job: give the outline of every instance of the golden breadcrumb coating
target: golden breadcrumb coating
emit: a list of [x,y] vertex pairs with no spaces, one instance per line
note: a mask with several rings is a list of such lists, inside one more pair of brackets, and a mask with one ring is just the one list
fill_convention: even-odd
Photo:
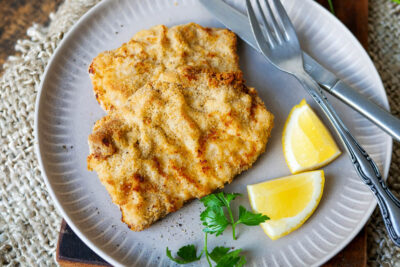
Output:
[[231,182],[235,175],[249,168],[264,150],[273,125],[273,115],[268,112],[255,90],[244,85],[241,72],[216,72],[204,70],[193,71],[191,76],[181,78],[179,82],[154,81],[136,90],[123,107],[111,111],[108,115],[97,122],[89,139],[91,153],[88,158],[88,168],[97,172],[101,181],[111,195],[113,202],[119,206],[122,212],[122,219],[133,231],[140,231],[150,226],[153,222],[178,209],[187,201],[194,198],[200,198]]
[[97,100],[109,114],[97,122],[89,139],[90,154],[87,159],[88,168],[97,172],[101,181],[108,191],[114,203],[120,207],[123,221],[134,231],[143,230],[159,219],[180,208],[188,200],[202,197],[231,182],[235,175],[249,168],[264,150],[273,125],[273,115],[266,108],[254,89],[245,85],[238,63],[235,34],[225,29],[204,28],[193,23],[168,28],[162,25],[137,33],[129,42],[114,50],[102,53],[93,60],[89,70]]
[[96,98],[106,111],[121,108],[132,94],[148,82],[156,80],[164,80],[168,81],[182,75],[191,75],[187,70],[188,66],[195,69],[205,69],[217,72],[239,71],[238,58],[236,51],[237,40],[235,34],[226,29],[205,28],[195,23],[190,23],[185,25],[180,25],[169,28],[163,25],[156,26],[148,30],[137,32],[132,39],[115,50],[103,52],[95,58],[90,66],[89,71],[91,77]]

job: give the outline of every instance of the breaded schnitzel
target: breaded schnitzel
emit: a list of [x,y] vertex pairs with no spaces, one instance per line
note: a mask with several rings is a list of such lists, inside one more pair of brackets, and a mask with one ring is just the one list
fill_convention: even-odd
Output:
[[123,221],[134,231],[140,231],[150,226],[153,222],[178,209],[187,201],[194,198],[200,198],[231,182],[235,175],[249,168],[264,150],[273,125],[273,115],[267,111],[262,101],[257,95],[255,89],[247,87],[244,83],[241,72],[216,72],[204,69],[188,68],[192,75],[175,77],[175,82],[155,81],[136,89],[124,106],[114,109],[106,116],[97,122],[89,139],[91,153],[88,158],[88,168],[97,172],[100,179],[110,194],[114,203],[120,207]]
[[137,90],[150,81],[159,80],[171,80],[170,76],[177,77],[191,74],[187,69],[205,69],[217,72],[232,72],[239,71],[238,58],[236,51],[237,40],[235,34],[226,29],[205,28],[195,23],[190,23],[185,25],[180,25],[169,28],[163,25],[156,26],[148,30],[144,30],[135,34],[131,40],[115,50],[103,52],[94,59],[89,69],[96,98],[104,110],[108,111],[114,108],[118,109],[123,106],[129,97]]

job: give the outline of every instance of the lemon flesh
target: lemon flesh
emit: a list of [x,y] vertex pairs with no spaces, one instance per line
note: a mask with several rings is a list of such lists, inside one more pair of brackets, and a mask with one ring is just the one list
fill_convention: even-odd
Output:
[[304,171],[313,170],[323,166],[329,163],[342,154],[328,130],[314,112],[304,99],[303,99],[300,104],[295,106],[290,113],[284,127],[282,142],[283,142],[283,150],[286,161],[289,168],[292,173],[298,173]]
[[253,185],[248,185],[247,188],[251,205],[254,211],[267,215],[271,219],[261,224],[265,233],[273,240],[275,240],[299,228],[312,214],[318,205],[322,195],[325,181],[323,170],[317,170],[280,178]]

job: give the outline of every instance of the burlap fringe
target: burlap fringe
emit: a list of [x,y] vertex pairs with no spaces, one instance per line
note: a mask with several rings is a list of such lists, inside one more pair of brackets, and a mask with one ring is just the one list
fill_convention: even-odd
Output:
[[[400,5],[387,0],[369,0],[369,54],[373,61],[380,75],[385,87],[389,100],[392,113],[400,118]],[[388,237],[381,217],[379,211],[375,210],[367,225],[368,239],[368,266],[400,266],[400,249],[395,247]],[[389,187],[399,196],[400,190],[400,147],[399,143],[394,143],[392,158],[388,180]]]

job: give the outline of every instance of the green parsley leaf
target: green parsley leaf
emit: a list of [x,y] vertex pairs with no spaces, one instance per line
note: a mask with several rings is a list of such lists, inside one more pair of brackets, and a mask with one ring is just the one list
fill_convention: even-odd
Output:
[[243,266],[246,262],[243,256],[238,255],[241,251],[241,249],[240,249],[229,252],[222,257],[220,259],[217,263],[216,267],[230,267]]
[[228,207],[230,206],[230,202],[236,198],[236,197],[241,195],[242,194],[234,193],[229,193],[219,192],[221,193],[212,194],[205,197],[204,197],[200,200],[206,208],[211,207]]
[[201,213],[200,218],[206,228],[203,229],[204,232],[212,234],[216,234],[216,236],[220,235],[226,228],[229,224],[229,223],[226,218],[223,209],[220,207],[210,207]]
[[249,226],[253,226],[258,225],[263,222],[270,219],[268,216],[258,213],[253,213],[247,210],[245,207],[241,206],[239,208],[239,220],[234,223],[237,224],[241,223]]
[[223,207],[224,205],[224,203],[215,195],[217,194],[212,194],[207,196],[200,199],[200,200],[206,208],[219,207]]
[[173,258],[171,254],[171,252],[167,246],[166,250],[166,254],[168,258],[179,264],[185,264],[200,260],[202,254],[200,254],[198,258],[196,255],[196,249],[194,245],[187,245],[182,247],[178,250],[177,255],[181,258]]
[[209,253],[210,258],[215,262],[218,263],[223,256],[227,254],[230,249],[230,248],[219,246],[217,247],[215,247],[211,253]]
[[246,264],[246,260],[244,256],[241,256],[239,262],[237,263],[235,267],[241,267],[245,265]]
[[237,193],[228,193],[226,194],[222,192],[220,193],[219,193],[218,197],[220,197],[224,203],[226,207],[229,207],[230,206],[230,202],[236,198],[237,196],[241,196],[241,194]]
[[200,259],[201,255],[198,258],[196,255],[196,249],[194,245],[187,245],[180,248],[177,253],[178,256],[186,260],[187,261],[191,261],[189,262],[195,261]]

